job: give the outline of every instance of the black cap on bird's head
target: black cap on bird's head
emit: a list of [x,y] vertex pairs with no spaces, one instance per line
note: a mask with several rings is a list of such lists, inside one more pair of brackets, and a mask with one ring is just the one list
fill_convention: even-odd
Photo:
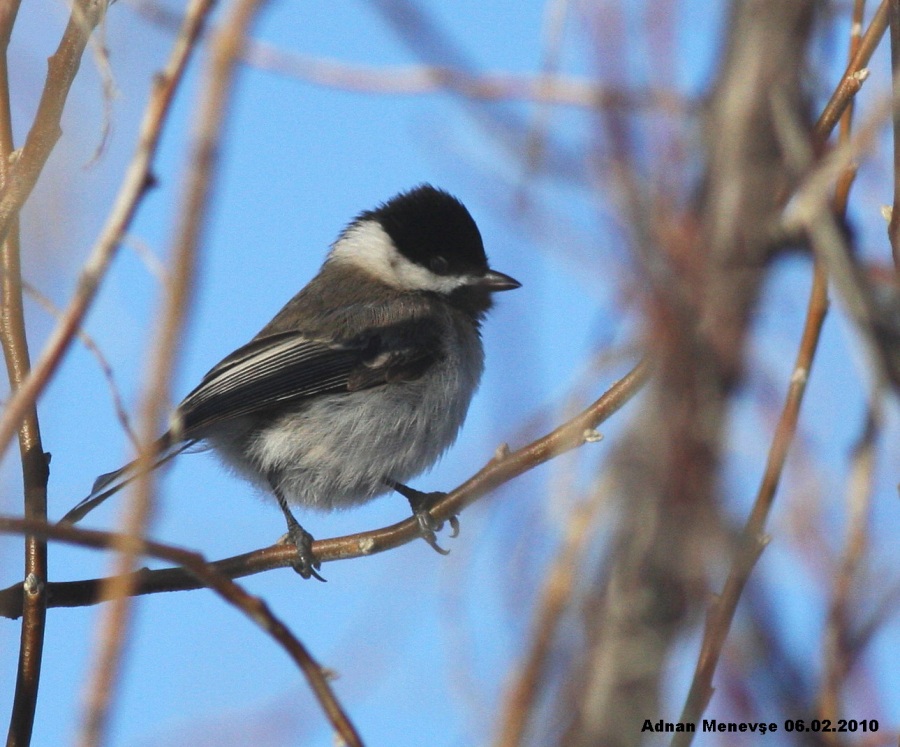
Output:
[[374,209],[359,214],[341,235],[332,250],[330,260],[353,264],[386,284],[405,291],[434,292],[444,295],[453,303],[479,317],[491,306],[491,293],[520,287],[520,283],[509,276],[490,269],[479,229],[466,207],[449,193],[426,184],[397,195]]
[[488,263],[480,231],[468,210],[460,201],[445,191],[425,184],[397,195],[373,210],[364,213],[358,218],[376,220],[391,238],[399,252],[413,262],[439,275],[475,275],[488,271]]

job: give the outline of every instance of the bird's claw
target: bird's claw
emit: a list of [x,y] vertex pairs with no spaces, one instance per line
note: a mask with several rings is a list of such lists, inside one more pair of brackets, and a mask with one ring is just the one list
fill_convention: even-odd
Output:
[[314,578],[323,582],[327,582],[318,572],[321,564],[315,557],[312,551],[313,536],[296,523],[289,527],[286,535],[280,540],[284,543],[293,545],[297,551],[297,559],[291,564],[295,571],[305,579]]
[[[436,537],[436,532],[443,528],[443,522],[438,520],[431,516],[427,509],[413,511],[414,515],[418,523],[421,537],[438,553],[444,555],[448,555],[450,551],[441,547],[438,543]],[[458,520],[456,523],[458,528]]]
[[[425,493],[399,484],[394,484],[393,488],[406,497],[409,502],[414,515],[419,525],[421,536],[435,551],[443,555],[448,555],[449,551],[439,545],[436,538],[436,532],[443,530],[444,522],[432,516],[430,510],[435,502],[445,497],[446,493],[438,491]],[[456,538],[459,533],[459,521],[457,516],[453,515],[449,519],[451,530],[450,538]]]

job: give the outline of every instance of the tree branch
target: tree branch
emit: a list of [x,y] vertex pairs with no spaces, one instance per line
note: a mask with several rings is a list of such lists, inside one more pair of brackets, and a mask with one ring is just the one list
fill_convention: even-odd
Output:
[[[29,196],[47,160],[62,132],[60,124],[64,107],[69,91],[80,66],[81,58],[91,33],[105,13],[108,0],[76,0],[72,6],[72,10],[68,23],[56,52],[49,58],[47,77],[35,118],[24,145],[12,164],[6,181],[0,194],[0,243],[5,239],[19,213]],[[2,443],[1,453],[4,449],[8,440]]]
[[[800,411],[828,308],[828,280],[822,260],[817,259],[814,264],[812,283],[804,326],[784,404],[771,444],[763,476],[750,514],[741,533],[724,588],[707,611],[703,638],[693,678],[679,720],[695,723],[700,719],[713,694],[712,680],[740,598],[759,557],[768,542],[765,529],[798,424]],[[838,214],[845,214],[857,168],[851,163],[840,176],[834,207]],[[841,120],[841,140],[844,144],[850,140],[853,109],[851,96],[846,103]],[[860,37],[854,34],[850,41],[850,68],[859,58]],[[828,135],[824,111],[813,131],[823,144]],[[683,734],[672,739],[672,747],[686,747],[692,742],[692,735]],[[854,21],[861,24],[862,2],[856,2]]]
[[179,565],[181,570],[195,578],[198,585],[212,590],[227,602],[239,610],[286,651],[302,672],[327,716],[346,744],[360,747],[363,743],[330,687],[322,668],[285,624],[275,616],[264,600],[251,594],[217,569],[216,564],[210,564],[198,553],[173,546],[120,534],[85,529],[71,525],[51,524],[41,521],[0,517],[0,533],[24,533],[89,548],[121,550],[124,545],[134,554],[154,557]]
[[[124,537],[135,538],[143,535],[152,517],[155,475],[152,469],[155,442],[169,404],[171,377],[179,357],[183,327],[190,305],[200,242],[218,159],[220,131],[228,108],[238,53],[252,23],[265,0],[235,0],[212,40],[190,154],[187,188],[173,249],[173,266],[162,309],[160,326],[152,349],[146,386],[142,399],[139,437],[143,446],[138,455],[139,472],[124,519]],[[95,662],[90,680],[85,718],[80,740],[85,747],[103,742],[131,619],[131,573],[138,552],[132,543],[124,542],[116,548],[115,573],[108,581],[110,596],[115,598],[101,619]]]
[[[47,548],[44,539],[27,534],[24,539],[24,566],[23,615],[15,691],[7,739],[8,745],[26,745],[30,743],[34,722],[42,662],[46,615]],[[22,296],[19,224],[17,213],[13,218],[4,241],[0,242],[0,293],[0,334],[11,392],[16,391],[28,373],[30,364]],[[37,411],[33,405],[24,412],[19,431],[19,440],[24,492],[24,514],[28,519],[46,521],[48,465],[42,446]],[[14,150],[8,70],[8,46],[19,8],[19,0],[10,0],[0,10],[0,182],[5,188],[10,178],[9,159]]]
[[[476,474],[436,503],[430,512],[435,519],[445,521],[504,483],[594,438],[594,429],[614,414],[641,389],[650,374],[650,364],[644,361],[615,383],[597,400],[580,414],[541,438],[513,452],[502,449]],[[398,547],[420,538],[419,523],[414,517],[387,527],[342,537],[314,541],[312,549],[316,559],[324,563],[371,555]],[[288,544],[277,544],[272,546],[208,564],[218,573],[231,579],[294,565],[296,561],[296,548]],[[111,587],[104,584],[105,578],[49,583],[47,590],[49,607],[73,607],[91,605],[110,600]],[[197,589],[203,586],[181,567],[157,570],[143,569],[130,574],[131,594],[138,595]],[[0,617],[15,618],[21,614],[22,587],[16,585],[0,591]]]
[[80,275],[75,293],[64,311],[32,371],[6,405],[0,421],[0,453],[4,452],[26,410],[39,396],[59,365],[81,325],[144,195],[153,181],[151,170],[163,128],[168,116],[175,91],[183,79],[183,75],[215,0],[192,0],[186,11],[184,21],[165,68],[156,78],[140,127],[137,146],[107,220]]

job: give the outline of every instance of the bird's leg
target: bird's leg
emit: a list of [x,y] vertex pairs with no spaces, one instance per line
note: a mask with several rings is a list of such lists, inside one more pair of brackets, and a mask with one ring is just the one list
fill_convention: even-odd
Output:
[[270,479],[270,484],[285,518],[288,531],[283,539],[296,547],[298,555],[297,561],[293,565],[294,570],[305,579],[313,577],[322,582],[327,581],[316,571],[322,565],[315,558],[312,552],[313,536],[303,528],[293,515],[280,488]]
[[[438,546],[435,533],[443,528],[443,521],[437,520],[431,515],[430,510],[436,502],[446,496],[446,493],[440,491],[430,492],[422,492],[390,479],[385,479],[384,482],[395,491],[405,497],[408,501],[414,516],[419,524],[421,536],[433,549],[441,554],[445,555],[450,552]],[[457,537],[459,530],[459,521],[455,515],[450,517],[449,521],[451,528],[451,538]]]

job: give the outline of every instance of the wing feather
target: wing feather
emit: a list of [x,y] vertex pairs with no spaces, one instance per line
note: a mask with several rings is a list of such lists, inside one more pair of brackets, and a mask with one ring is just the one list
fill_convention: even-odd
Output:
[[274,406],[320,394],[356,391],[381,385],[417,379],[441,356],[441,342],[436,330],[419,320],[371,329],[349,340],[335,341],[315,339],[301,332],[284,332],[253,340],[221,361],[184,400],[178,408],[184,438],[191,438],[211,423],[270,410]]
[[196,388],[186,397],[178,408],[186,434],[218,421],[266,410],[277,404],[327,392],[346,391],[347,380],[352,370],[361,364],[362,351],[353,347],[311,339],[299,333],[283,333],[253,341],[226,358],[210,371]]

